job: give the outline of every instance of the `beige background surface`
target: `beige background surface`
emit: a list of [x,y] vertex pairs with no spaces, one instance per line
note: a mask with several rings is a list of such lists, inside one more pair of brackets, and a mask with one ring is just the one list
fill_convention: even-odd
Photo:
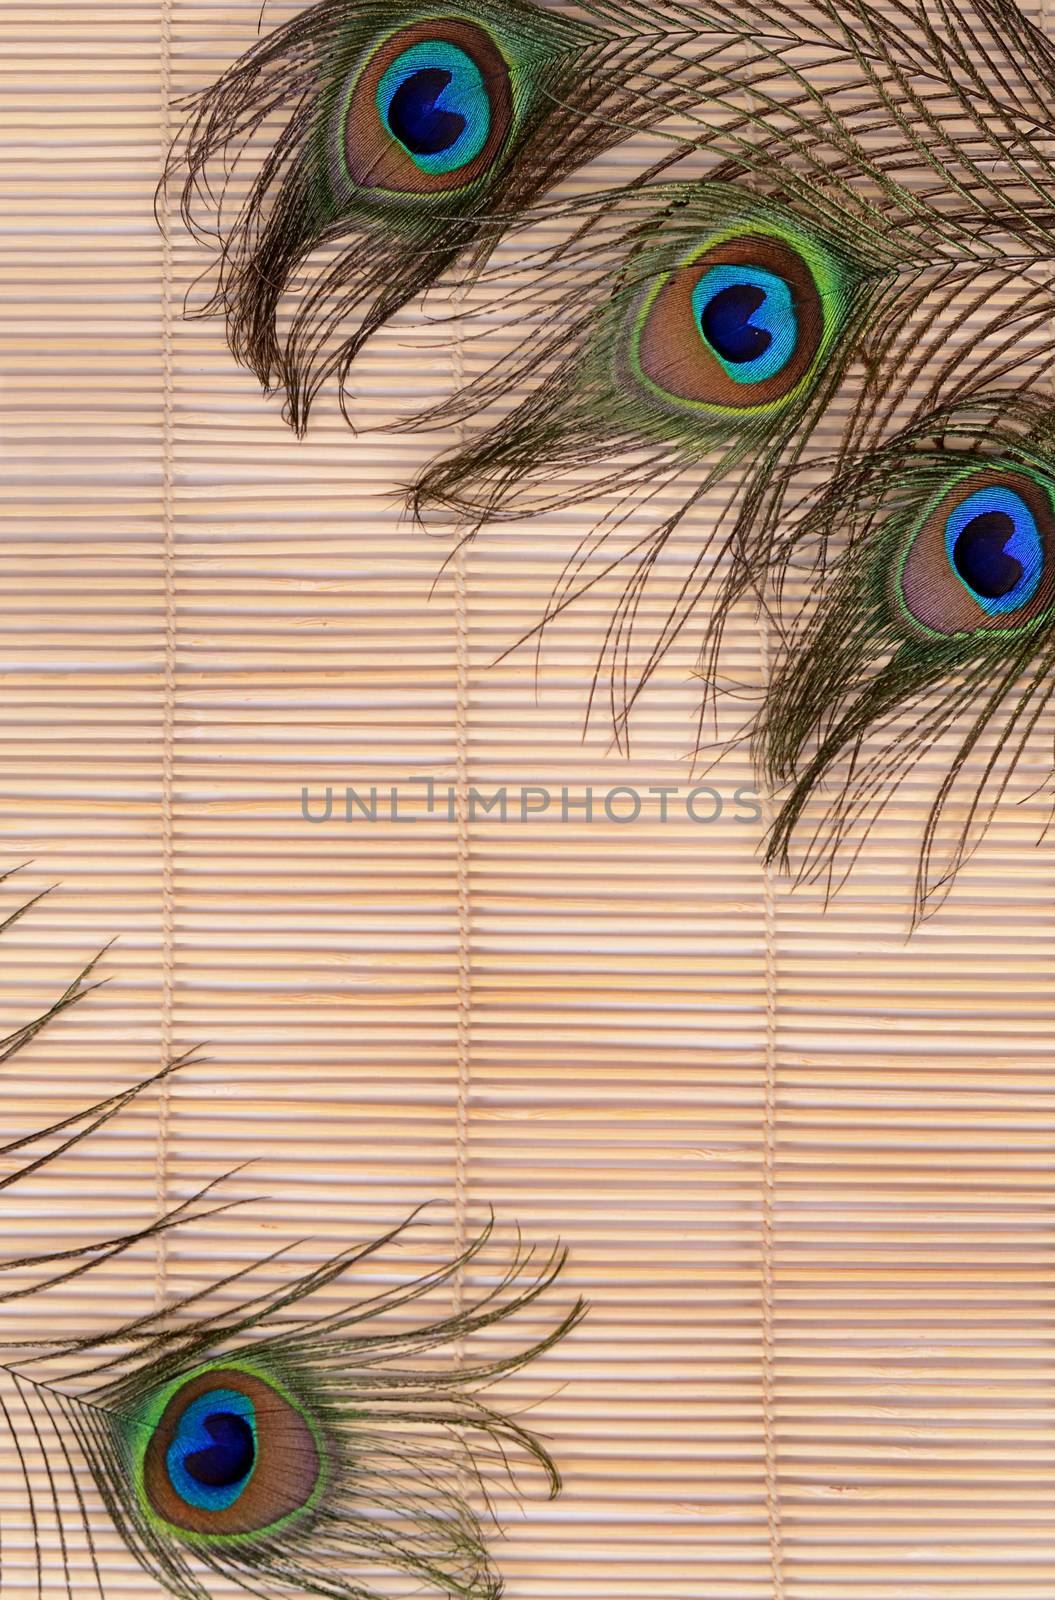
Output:
[[[200,87],[255,36],[259,0],[1,0],[0,563],[0,855],[28,890],[61,884],[0,950],[3,1022],[47,1001],[107,938],[106,987],[4,1071],[0,1128],[19,1130],[151,1072],[168,1053],[200,1044],[205,1061],[5,1205],[5,1243],[100,1234],[252,1157],[226,1192],[264,1198],[49,1301],[6,1308],[18,1329],[81,1330],[179,1293],[289,1238],[307,1260],[390,1225],[423,1199],[442,1203],[383,1270],[399,1275],[440,1254],[491,1205],[544,1244],[559,1234],[573,1251],[564,1302],[585,1291],[594,1309],[572,1341],[505,1388],[511,1405],[529,1401],[568,1478],[562,1501],[514,1508],[498,1556],[512,1600],[1043,1600],[1055,1594],[1053,848],[1034,848],[1046,801],[1007,806],[940,917],[907,940],[912,851],[936,768],[933,760],[881,825],[864,866],[834,908],[761,872],[756,827],[659,820],[657,800],[635,825],[467,820],[312,826],[300,817],[301,787],[389,785],[426,773],[442,785],[688,786],[696,699],[690,638],[666,663],[637,714],[631,758],[612,751],[602,722],[582,736],[587,684],[607,611],[600,593],[546,636],[538,681],[531,648],[492,663],[536,617],[590,510],[486,534],[431,591],[449,544],[401,521],[394,491],[435,446],[369,427],[395,400],[448,382],[452,352],[429,344],[411,311],[376,340],[359,371],[356,437],[325,399],[303,443],[231,360],[217,324],[181,321],[182,294],[206,259],[175,227],[166,249],[151,216],[169,93]],[[0,1450],[6,1596],[34,1596],[25,1500],[7,1447]],[[109,1593],[155,1593],[98,1518]],[[749,686],[760,681],[763,641],[746,615],[735,626],[728,669]],[[745,755],[730,753],[709,778],[725,796],[752,779]],[[691,552],[691,528],[649,602],[660,612]]]

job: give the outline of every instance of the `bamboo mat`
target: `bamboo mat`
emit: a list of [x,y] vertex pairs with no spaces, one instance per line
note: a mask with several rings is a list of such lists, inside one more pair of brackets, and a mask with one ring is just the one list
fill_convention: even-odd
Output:
[[[535,622],[591,508],[489,532],[435,579],[452,541],[407,525],[395,494],[436,445],[375,428],[399,400],[448,385],[459,347],[433,346],[410,310],[370,346],[356,380],[354,436],[326,397],[301,443],[230,357],[215,323],[181,319],[182,302],[206,260],[176,226],[160,237],[151,211],[171,96],[202,86],[255,37],[260,0],[0,0],[3,143],[0,362],[2,441],[0,865],[31,862],[1,903],[54,882],[60,887],[0,943],[0,1024],[48,1003],[106,939],[105,986],[4,1069],[0,1127],[20,1132],[152,1072],[169,1055],[199,1045],[203,1061],[5,1202],[6,1247],[103,1237],[250,1159],[224,1192],[252,1203],[47,1298],[4,1306],[3,1337],[85,1331],[168,1301],[287,1241],[306,1262],[388,1227],[426,1199],[437,1207],[363,1282],[390,1281],[440,1257],[495,1206],[503,1228],[572,1249],[563,1307],[583,1291],[593,1311],[572,1340],[501,1388],[549,1439],[568,1481],[561,1501],[504,1502],[508,1535],[494,1544],[511,1600],[1051,1600],[1055,1593],[1054,849],[1034,847],[1046,809],[1030,767],[940,916],[908,939],[914,849],[940,758],[930,758],[883,819],[858,874],[832,908],[759,868],[760,827],[732,799],[753,777],[743,753],[725,755],[706,779],[724,800],[721,819],[696,823],[685,812],[697,702],[691,637],[670,655],[637,712],[629,758],[612,751],[602,717],[583,735],[583,708],[613,586],[573,609],[541,644],[495,659]],[[36,1596],[25,1496],[7,1446],[0,1454],[5,1596]],[[95,1524],[109,1595],[155,1595],[100,1513]],[[748,692],[762,680],[766,642],[747,615],[734,621],[728,666]],[[402,820],[342,819],[345,786],[400,792]],[[650,604],[659,616],[692,559],[693,528],[661,568]],[[570,814],[518,815],[527,786],[569,791]],[[612,821],[602,801],[618,785],[647,794],[637,821]],[[514,814],[469,813],[468,795],[505,786]],[[83,1538],[70,1535],[77,1595],[92,1593]],[[40,1531],[56,1596],[58,1531],[46,1515]],[[302,790],[318,815],[328,784],[337,796],[330,822],[305,820]],[[635,164],[632,147],[605,158],[614,178]],[[680,786],[664,822],[655,786]],[[427,815],[424,778],[444,799]]]

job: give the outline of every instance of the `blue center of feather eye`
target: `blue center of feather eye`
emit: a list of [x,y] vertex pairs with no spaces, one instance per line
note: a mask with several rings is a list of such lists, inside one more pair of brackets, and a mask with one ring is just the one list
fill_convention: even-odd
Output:
[[213,1441],[208,1447],[185,1457],[184,1464],[187,1471],[198,1483],[210,1488],[227,1488],[247,1477],[255,1461],[255,1442],[251,1426],[242,1416],[228,1412],[211,1413],[204,1418],[204,1429]]
[[194,1400],[181,1415],[175,1436],[166,1451],[166,1466],[172,1486],[186,1503],[207,1511],[223,1511],[235,1502],[247,1486],[256,1464],[257,1444],[255,1408],[249,1399],[235,1390],[219,1388]]
[[779,374],[794,355],[798,340],[798,325],[791,288],[782,278],[763,268],[725,264],[713,267],[701,277],[693,292],[693,308],[702,336],[728,375],[739,384],[760,383]]
[[490,131],[492,114],[490,101],[480,69],[465,51],[443,40],[421,42],[402,52],[384,73],[378,85],[376,99],[381,121],[422,171],[431,174],[447,174],[468,165],[483,149]]
[[1041,579],[1044,562],[1043,544],[1034,516],[1023,498],[1009,488],[990,486],[967,497],[949,516],[945,531],[946,552],[956,574],[980,607],[993,616],[1017,610],[1034,596]]
[[440,69],[424,68],[405,79],[392,98],[388,112],[389,127],[404,146],[415,155],[435,155],[450,149],[465,130],[465,118],[457,112],[443,109],[439,102],[443,91],[451,82],[451,73]]

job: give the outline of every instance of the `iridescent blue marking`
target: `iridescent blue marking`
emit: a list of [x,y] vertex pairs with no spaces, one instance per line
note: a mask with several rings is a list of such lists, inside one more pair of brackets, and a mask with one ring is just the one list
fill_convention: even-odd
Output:
[[492,118],[491,104],[480,69],[465,51],[444,40],[418,42],[400,54],[384,73],[377,88],[376,101],[381,120],[419,168],[428,174],[439,175],[456,171],[474,161],[488,140]]
[[189,1505],[212,1512],[225,1510],[236,1502],[251,1479],[256,1464],[257,1442],[255,1407],[246,1396],[232,1389],[219,1388],[194,1400],[181,1415],[177,1431],[166,1452],[166,1467],[173,1489]]
[[798,324],[791,289],[783,279],[763,268],[724,264],[713,267],[702,276],[693,292],[693,311],[705,341],[727,373],[736,383],[757,384],[778,375],[792,358],[798,343]]
[[967,497],[950,515],[945,526],[945,551],[956,575],[978,605],[991,616],[1013,612],[1032,600],[1040,582],[1044,565],[1044,546],[1033,514],[1023,498],[1007,487],[989,486]]

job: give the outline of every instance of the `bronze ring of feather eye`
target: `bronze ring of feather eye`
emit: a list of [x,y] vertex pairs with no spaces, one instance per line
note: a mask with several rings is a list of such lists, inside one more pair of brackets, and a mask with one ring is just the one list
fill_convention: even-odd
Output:
[[[749,235],[716,244],[694,260],[670,272],[647,308],[639,331],[637,356],[641,371],[652,384],[675,400],[745,411],[783,400],[797,387],[815,360],[824,336],[824,312],[821,297],[807,262],[788,244],[769,235]],[[743,267],[765,271],[786,284],[798,327],[793,348],[779,372],[755,382],[737,382],[711,351],[701,331],[694,306],[694,294],[702,279],[716,267]]]
[[[1029,475],[1011,470],[983,469],[962,478],[937,501],[916,531],[895,575],[902,606],[909,618],[928,632],[948,636],[963,633],[989,632],[1027,626],[1055,603],[1055,563],[1049,559],[1055,547],[1055,508],[1041,484]],[[967,498],[988,489],[1006,490],[1026,503],[1040,538],[1043,558],[1039,581],[1030,597],[1018,609],[993,613],[977,601],[949,564],[946,531],[950,519]]]
[[[188,1380],[168,1401],[146,1448],[143,1465],[145,1492],[154,1511],[173,1527],[195,1534],[227,1536],[257,1532],[304,1508],[312,1498],[321,1474],[319,1447],[306,1419],[269,1382],[237,1368],[216,1368]],[[177,1436],[184,1413],[198,1399],[226,1389],[245,1397],[254,1408],[258,1437],[258,1461],[243,1491],[233,1503],[220,1510],[198,1508],[185,1501],[172,1484],[168,1463],[169,1450]]]
[[[513,99],[508,65],[495,43],[482,28],[462,20],[449,18],[418,22],[399,30],[380,45],[360,71],[342,105],[340,142],[349,179],[360,188],[410,196],[439,194],[464,188],[488,172],[505,144],[513,123]],[[481,148],[472,159],[448,172],[425,172],[382,121],[376,100],[387,70],[410,49],[431,44],[448,45],[467,56],[480,73],[489,106],[489,127]]]

